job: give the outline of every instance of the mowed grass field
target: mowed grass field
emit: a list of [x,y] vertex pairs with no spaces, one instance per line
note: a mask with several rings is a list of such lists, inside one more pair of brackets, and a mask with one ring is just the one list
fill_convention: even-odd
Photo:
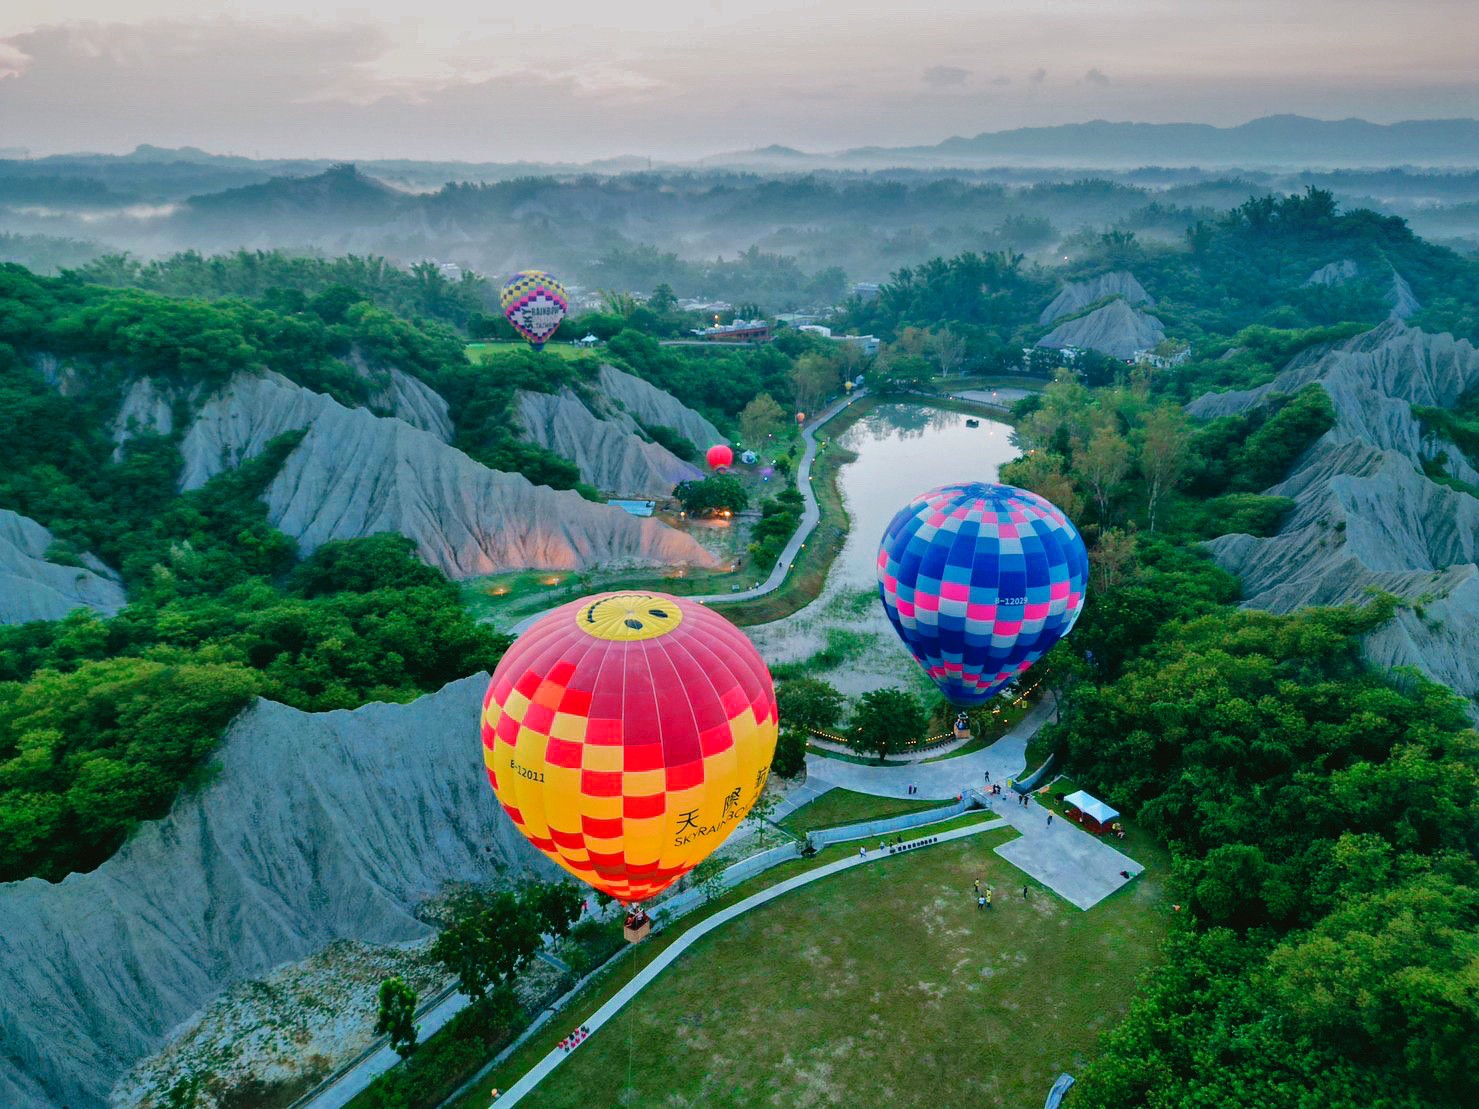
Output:
[[[1005,829],[887,859],[821,880],[737,919],[699,942],[545,1080],[522,1104],[533,1107],[640,1106],[1037,1106],[1059,1073],[1077,1071],[1094,1052],[1098,1033],[1121,1018],[1139,976],[1151,967],[1169,915],[1160,886],[1165,864],[1156,859],[1146,876],[1085,913],[1059,900],[990,850],[1016,834]],[[995,886],[994,908],[978,910],[972,890],[976,877]]]
[[838,788],[830,790],[811,802],[797,809],[778,823],[796,836],[803,836],[810,831],[875,820],[880,820],[930,809],[949,807],[947,803],[937,800],[879,797]]
[[[500,353],[532,349],[525,341],[494,341],[474,342],[466,345],[465,351],[469,360],[478,365],[497,358]],[[567,340],[553,339],[543,349],[541,353],[569,360],[592,354],[589,349],[576,346]]]

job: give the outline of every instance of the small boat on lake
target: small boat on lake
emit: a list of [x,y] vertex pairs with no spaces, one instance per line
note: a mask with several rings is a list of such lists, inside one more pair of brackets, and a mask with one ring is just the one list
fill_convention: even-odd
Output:
[[976,428],[980,426],[980,419],[968,418],[965,422],[966,426],[970,428]]

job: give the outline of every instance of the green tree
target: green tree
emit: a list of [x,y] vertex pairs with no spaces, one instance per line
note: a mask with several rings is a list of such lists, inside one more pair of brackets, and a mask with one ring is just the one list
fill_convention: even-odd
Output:
[[817,411],[828,396],[840,389],[840,376],[837,366],[827,358],[814,353],[808,353],[799,358],[791,371],[792,393],[798,411],[811,414]]
[[893,688],[869,690],[861,698],[853,714],[851,730],[848,734],[849,744],[860,752],[875,755],[883,762],[889,754],[903,750],[906,742],[923,739],[928,725],[927,715],[918,697],[906,690]]
[[702,516],[724,511],[739,512],[749,505],[748,495],[743,485],[736,477],[726,474],[716,474],[697,481],[684,481],[675,487],[674,494],[689,515]]
[[1335,415],[1328,396],[1320,385],[1309,385],[1285,403],[1250,436],[1239,450],[1231,470],[1233,491],[1259,492],[1282,479],[1298,456],[1335,423]]
[[795,779],[804,772],[807,750],[807,738],[805,733],[791,728],[783,728],[779,734],[775,754],[772,761],[772,769],[780,778]]
[[378,995],[378,1010],[375,1028],[376,1034],[388,1036],[392,1048],[403,1060],[417,1048],[418,1029],[414,1022],[418,994],[401,977],[397,976],[382,981]]
[[1145,486],[1148,531],[1155,531],[1158,508],[1166,495],[1178,487],[1184,479],[1190,450],[1190,433],[1186,417],[1179,406],[1164,405],[1155,409],[1146,419],[1138,437],[1138,462]]
[[684,461],[697,462],[699,455],[697,446],[675,429],[664,425],[644,425],[644,430],[659,444]]
[[787,679],[778,686],[776,693],[782,727],[809,730],[824,730],[834,727],[841,715],[844,702],[842,695],[835,687],[821,679],[801,677]]
[[739,415],[739,424],[744,443],[758,452],[766,450],[768,441],[785,427],[786,414],[779,404],[767,393],[761,393],[746,405]]
[[1107,425],[1098,426],[1083,448],[1075,453],[1074,468],[1093,497],[1101,527],[1109,525],[1116,493],[1129,472],[1131,455],[1129,444],[1115,429]]
[[659,314],[671,312],[676,309],[678,299],[671,285],[666,282],[661,282],[654,288],[648,299],[648,306],[655,312]]
[[705,903],[711,903],[723,895],[725,889],[723,874],[728,864],[710,855],[702,861],[691,872],[691,884],[702,893]]
[[571,884],[534,883],[514,892],[508,890],[466,897],[455,906],[453,922],[439,934],[431,949],[431,955],[457,977],[462,993],[477,1002],[495,989],[510,986],[516,976],[545,944],[545,937],[562,938],[579,915],[582,898]]
[[942,374],[949,376],[959,372],[965,363],[967,352],[967,341],[955,328],[943,327],[930,332],[929,348]]

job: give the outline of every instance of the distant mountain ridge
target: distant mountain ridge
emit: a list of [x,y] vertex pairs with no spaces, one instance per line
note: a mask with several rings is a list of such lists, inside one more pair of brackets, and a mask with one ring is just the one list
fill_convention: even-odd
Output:
[[1231,127],[1190,123],[1152,124],[1096,120],[1085,123],[981,133],[972,138],[952,138],[930,147],[904,148],[898,152],[930,152],[981,155],[1099,155],[1139,159],[1162,159],[1168,156],[1210,160],[1290,159],[1305,163],[1324,156],[1348,160],[1371,158],[1385,161],[1473,159],[1479,154],[1479,119],[1419,120],[1377,125],[1361,119],[1322,120],[1296,115],[1274,115]]
[[841,152],[839,161],[868,161],[884,156],[902,156],[912,162],[944,156],[950,159],[1018,158],[1081,161],[1097,158],[1146,164],[1221,163],[1248,165],[1296,163],[1306,165],[1328,162],[1345,165],[1369,163],[1479,164],[1479,120],[1468,118],[1405,121],[1381,125],[1359,119],[1323,120],[1296,115],[1274,115],[1230,127],[1193,123],[1152,124],[1101,120],[1047,127],[1028,127],[947,139],[935,145],[893,148],[871,147]]
[[[1376,123],[1358,118],[1327,120],[1292,114],[1275,114],[1229,127],[1203,123],[1146,123],[1104,120],[979,132],[973,136],[953,136],[938,143],[903,146],[872,146],[814,153],[778,143],[754,149],[693,156],[689,159],[653,159],[638,155],[625,155],[577,163],[515,161],[499,163],[396,159],[357,159],[362,171],[392,177],[414,168],[451,180],[509,173],[624,172],[690,166],[788,165],[948,165],[995,160],[1081,165],[1133,162],[1150,165],[1440,165],[1479,165],[1479,120],[1465,117]],[[173,149],[144,144],[125,156],[81,152],[48,156],[19,163],[36,167],[100,160],[153,164],[176,162],[303,175],[327,170],[337,159],[255,159],[207,152],[190,146]]]

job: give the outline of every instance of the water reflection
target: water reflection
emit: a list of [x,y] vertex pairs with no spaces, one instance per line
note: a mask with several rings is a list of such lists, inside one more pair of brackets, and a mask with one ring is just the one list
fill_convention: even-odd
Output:
[[829,579],[829,592],[837,586],[855,587],[874,583],[877,546],[890,519],[914,494],[954,481],[996,481],[1000,466],[1019,454],[1010,441],[1010,426],[981,417],[979,427],[967,428],[963,414],[940,409],[906,404],[887,404],[875,408],[845,432],[838,442],[859,455],[858,460],[842,469],[841,486],[852,521],[852,531]]

